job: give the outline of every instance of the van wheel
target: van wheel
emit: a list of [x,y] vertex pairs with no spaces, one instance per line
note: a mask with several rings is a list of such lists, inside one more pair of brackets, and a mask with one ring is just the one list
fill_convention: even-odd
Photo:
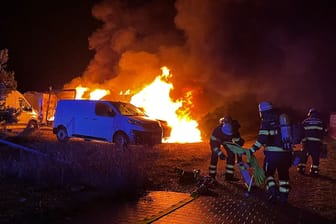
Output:
[[113,141],[116,145],[116,147],[122,149],[127,146],[128,142],[128,138],[124,133],[118,132],[120,133],[116,133],[114,137]]
[[62,127],[60,127],[59,129],[58,127],[56,134],[58,141],[62,142],[66,142],[70,139],[69,138],[66,128]]
[[38,125],[36,121],[32,120],[30,121],[29,121],[26,127],[26,129],[33,130],[37,130],[38,129]]

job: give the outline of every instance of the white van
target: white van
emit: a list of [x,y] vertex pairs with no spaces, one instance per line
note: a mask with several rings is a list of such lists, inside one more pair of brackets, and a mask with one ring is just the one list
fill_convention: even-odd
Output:
[[6,128],[6,129],[27,128],[36,129],[38,128],[39,120],[38,114],[37,112],[20,92],[15,90],[11,90],[8,94],[4,95],[5,99],[1,99],[4,101],[4,105],[7,111],[11,111],[11,115],[16,119],[14,121],[5,124]]
[[109,101],[91,100],[58,100],[53,127],[53,133],[56,134],[57,138],[60,142],[65,142],[72,137],[78,137],[87,140],[91,139],[104,141],[113,142],[120,146],[128,144],[147,144],[152,145],[162,143],[162,129],[159,121],[152,119],[147,116],[138,108],[130,103]]

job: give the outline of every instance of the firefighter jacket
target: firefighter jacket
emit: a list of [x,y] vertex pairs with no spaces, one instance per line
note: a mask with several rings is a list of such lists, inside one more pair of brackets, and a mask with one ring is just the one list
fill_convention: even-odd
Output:
[[232,137],[231,135],[227,135],[223,133],[221,129],[222,127],[222,125],[219,125],[214,129],[210,138],[210,145],[212,152],[217,154],[219,156],[224,153],[220,150],[221,146],[225,142],[232,142]]
[[309,142],[318,142],[322,143],[322,141],[325,136],[327,132],[327,130],[324,126],[323,122],[317,117],[308,117],[302,122],[303,132],[303,136],[302,143]]
[[258,150],[263,146],[265,146],[265,150],[263,151],[278,152],[283,152],[288,151],[283,148],[283,144],[281,135],[281,131],[278,119],[273,119],[271,120],[263,120],[260,127],[257,140],[252,146],[250,150],[254,153],[254,152]]

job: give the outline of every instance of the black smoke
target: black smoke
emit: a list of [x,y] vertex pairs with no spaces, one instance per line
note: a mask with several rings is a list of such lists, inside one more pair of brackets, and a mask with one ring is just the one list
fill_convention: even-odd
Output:
[[95,55],[82,76],[71,81],[68,86],[89,83],[95,83],[109,88],[117,94],[121,90],[129,89],[136,91],[148,84],[160,73],[160,66],[167,65],[173,73],[172,81],[175,87],[171,97],[180,98],[186,90],[193,90],[194,114],[199,117],[219,107],[234,102],[243,102],[251,98],[245,96],[255,95],[257,109],[257,101],[269,100],[278,107],[291,108],[304,113],[311,107],[315,107],[322,111],[328,112],[336,110],[336,101],[334,97],[335,76],[336,66],[334,62],[336,46],[335,40],[336,12],[333,1],[273,0],[225,0],[209,1],[199,0],[125,1],[105,0],[95,6],[92,11],[95,18],[102,22],[102,26],[91,35],[89,39],[91,49],[95,50]]

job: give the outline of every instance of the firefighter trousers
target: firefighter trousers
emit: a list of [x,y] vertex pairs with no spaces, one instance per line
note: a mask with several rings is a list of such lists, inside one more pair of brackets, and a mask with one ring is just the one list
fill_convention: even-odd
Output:
[[[271,194],[270,197],[275,197],[278,190],[279,194],[280,192],[280,197],[283,202],[286,202],[291,188],[289,181],[289,169],[291,165],[291,160],[292,160],[290,151],[286,152],[276,152],[264,151],[265,156],[264,163],[263,167],[265,172],[266,180],[266,187],[267,193]],[[278,177],[278,184],[276,183],[275,176],[276,172]]]
[[321,142],[312,141],[308,141],[303,144],[303,151],[306,153],[303,153],[301,160],[300,158],[300,163],[302,164],[306,164],[308,160],[309,156],[311,156],[312,160],[312,165],[318,167],[320,158],[321,150],[322,145]]
[[226,164],[225,173],[226,178],[232,178],[234,176],[235,166],[234,168],[235,162],[235,155],[228,147],[224,146],[225,149],[227,154]]
[[212,150],[210,162],[209,171],[209,176],[213,177],[214,178],[216,177],[217,171],[218,157],[218,153],[213,151],[214,150]]

